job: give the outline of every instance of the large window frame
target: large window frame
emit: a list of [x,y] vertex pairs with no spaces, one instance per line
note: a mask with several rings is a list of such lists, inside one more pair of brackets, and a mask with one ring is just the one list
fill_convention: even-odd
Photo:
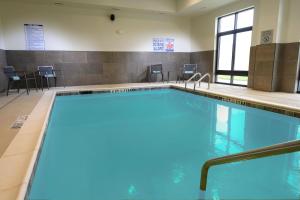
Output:
[[[218,83],[228,85],[233,85],[247,87],[247,85],[235,84],[233,82],[233,77],[236,76],[241,76],[248,77],[248,73],[249,69],[247,71],[235,70],[234,71],[236,48],[236,38],[238,33],[241,33],[249,31],[253,31],[253,24],[250,26],[241,28],[237,28],[238,20],[238,14],[249,10],[254,10],[255,8],[254,7],[250,7],[250,8],[245,9],[232,13],[222,16],[217,18],[217,25],[216,46],[216,50],[215,71],[215,82]],[[226,36],[228,35],[233,35],[232,50],[231,70],[220,70],[218,69],[219,65],[219,56],[220,44],[220,40],[222,36]],[[227,17],[232,15],[235,15],[234,24],[234,29],[232,30],[227,31],[223,32],[220,32],[220,28],[221,24],[220,23],[222,18]],[[219,75],[229,75],[230,77],[230,83],[218,82],[217,76]]]

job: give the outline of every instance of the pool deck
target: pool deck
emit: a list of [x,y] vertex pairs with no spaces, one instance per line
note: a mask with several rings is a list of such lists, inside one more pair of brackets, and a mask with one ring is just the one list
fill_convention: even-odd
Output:
[[[29,96],[25,93],[17,94],[13,94],[9,96],[0,96],[0,118],[1,122],[0,133],[1,140],[0,145],[0,200],[7,200],[24,199],[34,165],[42,142],[48,119],[55,96],[56,92],[69,91],[92,90],[106,90],[132,88],[157,87],[167,87],[171,85],[177,87],[184,88],[184,84],[168,83],[134,83],[130,84],[100,85],[57,88],[52,88],[43,92],[31,91]],[[222,96],[222,97],[239,99],[255,103],[278,107],[300,113],[300,94],[293,94],[276,92],[272,93],[268,92],[257,91],[243,87],[229,86],[226,85],[212,84],[210,90],[207,90],[207,84],[203,83],[202,87],[196,89],[201,93]],[[28,118],[21,129],[11,129],[10,126],[16,119],[18,115],[30,114]],[[192,90],[193,85],[188,85],[189,90]]]

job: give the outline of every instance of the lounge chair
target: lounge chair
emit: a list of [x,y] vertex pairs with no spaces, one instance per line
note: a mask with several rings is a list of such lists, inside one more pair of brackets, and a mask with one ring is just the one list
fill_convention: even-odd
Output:
[[12,66],[7,66],[3,68],[3,71],[6,76],[8,80],[7,89],[7,96],[9,93],[9,91],[13,84],[16,83],[17,83],[17,90],[19,94],[20,86],[22,81],[25,81],[26,89],[28,95],[30,90],[30,89],[28,85],[28,81],[33,80],[35,84],[36,91],[38,90],[37,88],[37,84],[36,77],[34,72],[30,73],[26,73],[25,71],[16,71],[14,67]]
[[49,80],[51,78],[53,78],[55,83],[55,88],[57,84],[57,77],[56,72],[61,72],[61,75],[63,79],[63,83],[65,87],[63,72],[62,74],[62,70],[57,70],[53,68],[55,67],[51,66],[38,66],[38,73],[40,77],[40,81],[42,90],[43,90],[43,80],[46,79],[47,85],[48,90],[50,85]]
[[157,77],[157,75],[161,75],[161,79],[163,83],[164,79],[163,70],[162,64],[157,64],[149,66],[149,81],[152,82],[153,82],[153,75]]
[[177,81],[181,82],[180,81],[182,80],[183,81],[188,79],[194,75],[196,72],[197,74],[197,64],[184,64],[184,65],[178,77],[177,76]]

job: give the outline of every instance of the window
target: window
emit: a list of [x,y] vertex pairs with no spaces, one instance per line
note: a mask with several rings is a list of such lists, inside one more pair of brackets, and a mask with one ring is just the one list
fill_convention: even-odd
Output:
[[254,11],[254,7],[246,10],[241,11],[225,16],[218,18],[217,39],[216,74],[216,82],[225,84],[240,85],[246,86],[248,82],[248,73],[250,53],[251,42]]

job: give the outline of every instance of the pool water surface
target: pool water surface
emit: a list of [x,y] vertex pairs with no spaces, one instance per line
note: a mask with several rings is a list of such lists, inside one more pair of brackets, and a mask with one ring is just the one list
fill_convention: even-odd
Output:
[[216,199],[300,199],[300,154],[296,153],[218,166],[211,168],[208,177],[208,183],[206,192],[201,192],[199,188],[201,167],[206,160],[217,157],[245,151],[265,146],[293,140],[300,139],[300,119],[217,100],[172,89],[161,89],[159,90],[147,90],[122,93],[108,93],[66,96],[57,96],[52,111],[41,153],[28,195],[28,199],[71,200],[178,200]]

